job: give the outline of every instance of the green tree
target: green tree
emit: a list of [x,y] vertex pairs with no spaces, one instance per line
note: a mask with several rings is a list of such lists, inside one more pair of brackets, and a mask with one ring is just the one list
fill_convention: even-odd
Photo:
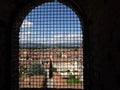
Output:
[[33,76],[36,75],[45,75],[45,71],[44,66],[43,68],[41,64],[34,63],[32,64],[31,64],[28,70],[27,75]]

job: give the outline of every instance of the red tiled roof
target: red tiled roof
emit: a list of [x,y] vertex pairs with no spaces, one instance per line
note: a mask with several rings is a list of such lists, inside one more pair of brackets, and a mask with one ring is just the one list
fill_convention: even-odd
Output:
[[54,58],[54,59],[50,61],[55,62],[69,62],[80,61],[80,59],[76,60],[69,58]]
[[45,79],[45,76],[41,75],[39,76],[33,76],[29,77],[25,76],[27,77],[21,76],[23,77],[19,78],[19,88],[42,88],[43,87],[43,83]]

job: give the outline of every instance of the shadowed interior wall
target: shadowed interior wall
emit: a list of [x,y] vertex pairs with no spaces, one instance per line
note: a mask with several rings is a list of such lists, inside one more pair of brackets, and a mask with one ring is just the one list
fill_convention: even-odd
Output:
[[[87,58],[85,62],[87,65],[85,69],[86,70],[85,77],[86,75],[85,82],[85,90],[119,90],[120,88],[119,86],[120,82],[120,55],[120,30],[119,32],[120,26],[120,14],[119,9],[120,11],[120,6],[118,1],[110,0],[69,0],[72,2],[76,5],[80,7],[85,15],[86,21],[86,26],[87,30],[85,33],[87,41],[87,48],[85,49],[87,53]],[[0,90],[4,90],[7,89],[9,90],[10,86],[10,70],[11,52],[11,39],[12,25],[15,18],[18,12],[27,4],[33,0],[2,0],[0,2]],[[40,0],[43,1],[43,2],[48,0]],[[63,1],[68,1],[66,0],[60,0]],[[38,1],[36,0],[34,0],[34,1]]]

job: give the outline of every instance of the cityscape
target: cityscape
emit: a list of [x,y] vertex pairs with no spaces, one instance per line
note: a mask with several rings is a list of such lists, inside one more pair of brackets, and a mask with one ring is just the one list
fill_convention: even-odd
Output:
[[82,89],[83,89],[83,48],[81,45],[80,47],[64,48],[60,48],[56,47],[52,48],[34,49],[36,48],[31,49],[27,48],[23,48],[19,49],[19,88],[59,88],[57,89],[64,88]]

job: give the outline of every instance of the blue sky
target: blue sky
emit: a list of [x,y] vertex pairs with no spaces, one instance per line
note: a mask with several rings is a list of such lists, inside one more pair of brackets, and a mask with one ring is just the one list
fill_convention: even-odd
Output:
[[19,37],[20,38],[19,41],[21,43],[81,43],[82,41],[82,35],[81,24],[79,19],[75,13],[75,12],[72,11],[72,9],[58,2],[48,2],[50,3],[45,3],[33,9],[32,10],[26,17],[22,24],[20,28]]

